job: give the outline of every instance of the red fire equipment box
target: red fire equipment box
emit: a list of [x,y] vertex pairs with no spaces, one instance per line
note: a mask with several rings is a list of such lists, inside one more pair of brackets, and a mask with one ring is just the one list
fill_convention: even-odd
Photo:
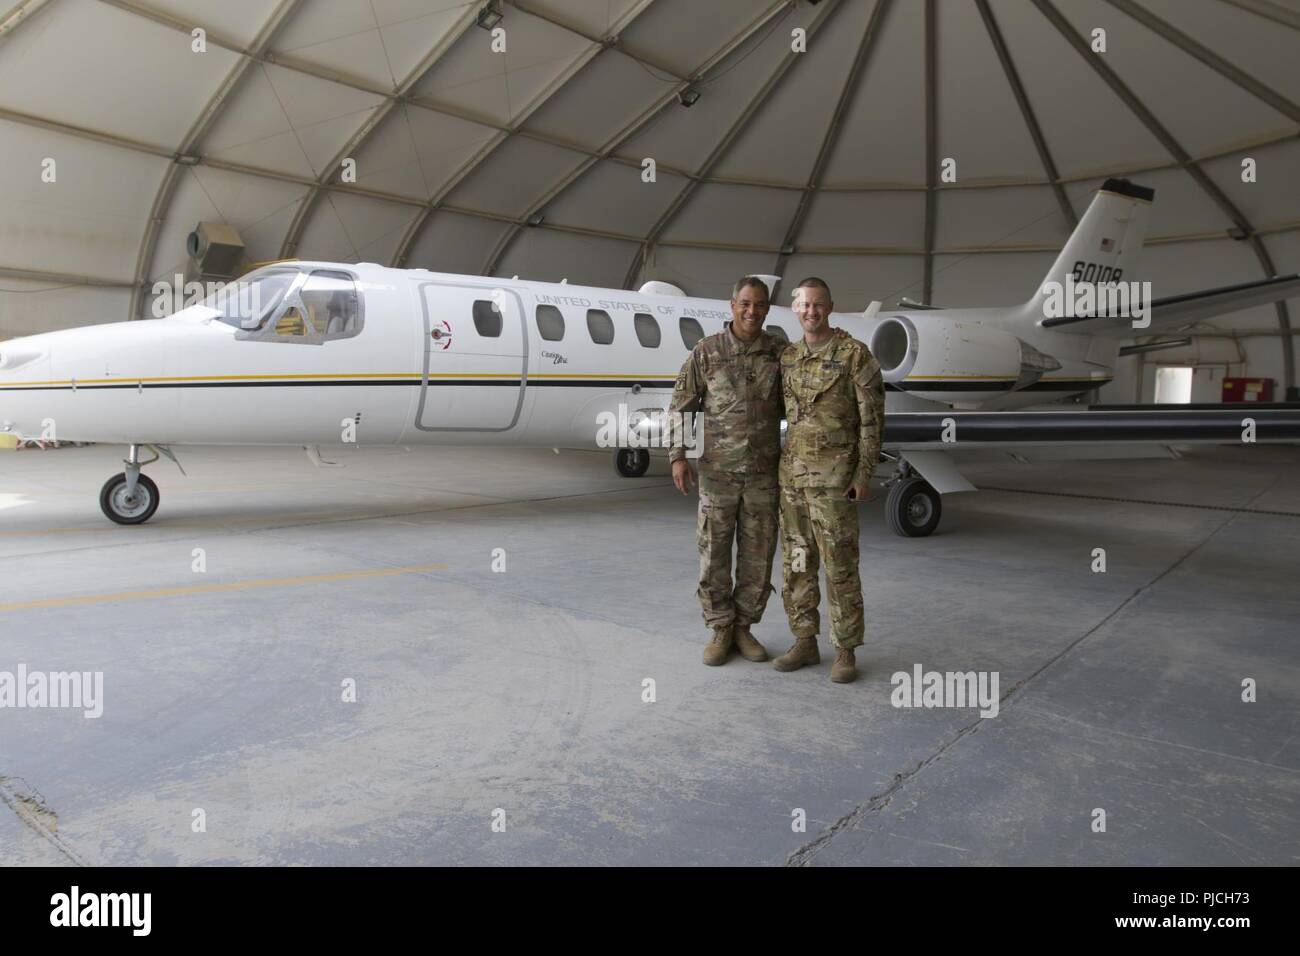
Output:
[[1274,380],[1270,378],[1225,377],[1222,381],[1222,401],[1226,403],[1231,402],[1256,402],[1267,403],[1273,401],[1273,392]]

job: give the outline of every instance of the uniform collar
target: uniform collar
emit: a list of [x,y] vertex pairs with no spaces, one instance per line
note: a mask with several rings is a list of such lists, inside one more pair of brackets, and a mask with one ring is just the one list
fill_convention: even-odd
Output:
[[[798,345],[798,358],[802,359],[807,357],[812,353],[812,349],[809,345],[806,339],[801,336]],[[826,355],[835,350],[838,333],[832,330],[832,336],[829,342],[822,343],[819,347],[823,349]]]
[[760,329],[759,334],[752,340],[748,342],[745,341],[735,334],[732,328],[732,321],[728,320],[725,324],[725,328],[729,339],[734,349],[739,352],[747,352],[761,347],[767,334],[764,330]]

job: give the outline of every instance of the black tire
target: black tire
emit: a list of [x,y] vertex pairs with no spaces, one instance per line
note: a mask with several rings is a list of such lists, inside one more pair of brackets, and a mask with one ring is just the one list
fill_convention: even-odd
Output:
[[100,495],[100,506],[106,516],[116,523],[124,525],[137,525],[148,521],[155,513],[160,502],[160,494],[156,485],[148,476],[141,474],[138,479],[136,490],[136,503],[132,506],[125,501],[126,475],[118,474],[109,478],[102,487]]
[[644,476],[649,468],[650,460],[649,452],[644,449],[619,449],[615,455],[615,466],[618,473],[624,477],[635,478]]
[[897,535],[909,537],[922,537],[930,535],[937,527],[941,518],[941,496],[922,478],[913,476],[899,481],[891,487],[886,504],[886,517],[890,527]]

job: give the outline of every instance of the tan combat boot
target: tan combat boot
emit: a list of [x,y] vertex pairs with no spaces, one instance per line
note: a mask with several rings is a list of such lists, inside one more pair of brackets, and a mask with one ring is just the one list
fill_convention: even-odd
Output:
[[855,681],[857,673],[853,648],[837,648],[837,656],[831,670],[831,681],[838,683],[849,683]]
[[703,660],[706,665],[715,666],[725,664],[734,646],[734,636],[732,626],[727,626],[713,629],[713,637],[704,650]]
[[820,663],[820,656],[815,635],[810,637],[797,637],[794,645],[784,654],[776,658],[773,666],[779,671],[787,672],[796,670],[807,665],[815,665]]
[[734,630],[734,636],[736,645],[743,658],[753,662],[763,662],[769,660],[769,656],[762,644],[752,637],[748,625],[735,625]]

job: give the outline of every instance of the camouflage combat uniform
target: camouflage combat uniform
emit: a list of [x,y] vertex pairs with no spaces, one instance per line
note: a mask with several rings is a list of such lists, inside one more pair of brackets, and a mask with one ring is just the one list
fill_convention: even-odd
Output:
[[[748,344],[734,335],[728,322],[724,330],[699,341],[679,373],[670,407],[671,413],[699,412],[702,420],[702,447],[699,459],[699,501],[696,541],[700,552],[699,597],[707,627],[720,628],[759,622],[772,589],[770,578],[778,531],[777,465],[780,454],[781,391],[779,357],[785,342],[762,331]],[[683,443],[675,442],[670,452],[670,462],[686,457]],[[736,542],[735,585],[732,581],[732,541]]]
[[858,503],[844,496],[851,483],[867,483],[878,459],[884,426],[884,393],[880,366],[864,344],[848,336],[835,336],[815,349],[802,340],[785,348],[780,359],[788,431],[780,465],[780,512],[783,540],[783,602],[795,637],[816,637],[820,627],[818,572],[819,562],[825,564],[831,615],[831,641],[838,648],[853,648],[864,642],[863,599],[859,574]]

